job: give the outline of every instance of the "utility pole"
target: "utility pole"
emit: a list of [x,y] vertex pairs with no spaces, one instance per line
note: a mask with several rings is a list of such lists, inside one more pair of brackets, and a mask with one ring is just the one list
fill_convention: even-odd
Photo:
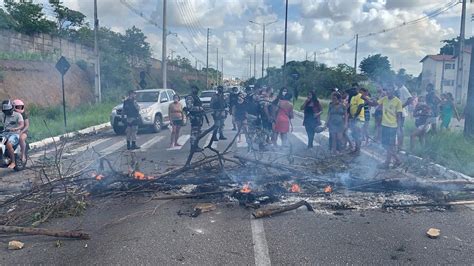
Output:
[[252,55],[250,55],[249,58],[249,77],[248,75],[249,79],[250,79],[252,75]]
[[270,53],[267,53],[267,71],[269,67],[269,63]]
[[263,30],[262,47],[262,58],[261,75],[262,80],[264,77],[264,64],[265,48],[265,28],[266,26],[264,22],[263,25]]
[[[464,135],[466,139],[474,139],[474,104],[471,103],[474,101],[474,60],[471,60],[470,64],[470,68],[468,88],[467,97],[466,102],[472,104],[466,104],[464,112],[465,121],[464,124]],[[471,46],[471,56],[474,51],[474,46]]]
[[221,84],[224,84],[223,80],[224,82],[224,59],[225,58],[221,57]]
[[209,60],[209,36],[210,30],[208,27],[207,32],[207,41],[206,58],[206,91],[208,88],[208,76]]
[[254,44],[254,76],[253,76],[256,80],[256,44]]
[[216,85],[219,85],[219,79],[220,81],[219,76],[219,51],[217,47],[216,49]]
[[466,8],[466,4],[467,0],[462,0],[462,5],[461,24],[460,29],[459,50],[457,64],[456,86],[455,93],[455,99],[457,103],[461,103],[462,102],[462,98],[463,80],[463,65],[465,34],[465,28]]
[[306,50],[305,61],[308,61],[308,52]]
[[316,52],[313,52],[313,70],[317,69],[316,68]]
[[277,20],[275,21],[270,22],[266,23],[260,23],[250,20],[249,22],[254,24],[262,26],[263,37],[262,38],[262,64],[261,69],[262,73],[261,74],[263,79],[264,75],[264,66],[265,48],[265,32],[266,26],[270,25],[277,22]]
[[166,1],[168,0],[163,0],[163,22],[162,29],[163,27],[162,47],[162,67],[163,89],[166,89],[167,87],[167,50],[166,46],[168,31],[167,33],[166,16]]
[[286,69],[287,51],[287,31],[288,13],[288,0],[286,0],[285,7],[285,21],[284,40],[284,56],[283,73],[284,85],[286,88],[287,84],[287,78]]
[[357,62],[358,46],[358,34],[356,34],[356,38],[355,51],[354,66],[354,75],[358,74],[357,73]]
[[95,63],[94,68],[95,72],[95,76],[94,80],[95,84],[95,91],[96,103],[101,103],[102,99],[101,94],[101,85],[100,64],[100,60],[98,44],[98,34],[99,22],[97,12],[97,0],[94,0],[94,47]]

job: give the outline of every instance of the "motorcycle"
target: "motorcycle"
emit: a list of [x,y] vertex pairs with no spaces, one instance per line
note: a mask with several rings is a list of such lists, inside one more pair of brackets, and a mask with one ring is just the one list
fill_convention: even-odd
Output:
[[[0,148],[1,152],[0,161],[0,168],[7,168],[11,161],[10,156],[9,158],[8,151],[6,145],[7,140],[8,140],[2,131],[0,134]],[[14,168],[15,171],[21,171],[25,169],[27,164],[28,157],[28,154],[26,157],[27,159],[24,161],[21,160],[21,149],[19,144],[18,144],[14,146],[15,162],[16,166]],[[27,144],[26,152],[28,152],[28,149],[29,145]]]

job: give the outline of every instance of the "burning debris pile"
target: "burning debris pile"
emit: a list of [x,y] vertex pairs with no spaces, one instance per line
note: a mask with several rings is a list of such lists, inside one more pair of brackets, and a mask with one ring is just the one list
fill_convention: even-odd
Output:
[[[98,153],[93,160],[76,165],[66,163],[60,151],[55,159],[47,164],[38,165],[36,169],[41,183],[30,190],[13,196],[0,204],[0,231],[14,230],[10,226],[37,226],[50,218],[79,215],[87,208],[87,202],[96,198],[109,197],[144,196],[154,200],[166,200],[195,198],[212,200],[214,204],[195,205],[191,210],[179,211],[178,214],[194,217],[217,208],[215,202],[234,202],[245,208],[251,209],[254,218],[263,218],[305,206],[307,210],[322,213],[334,213],[346,210],[382,209],[391,210],[423,207],[446,208],[458,204],[456,200],[469,200],[474,198],[472,184],[447,182],[442,184],[417,180],[407,173],[396,171],[366,171],[349,155],[334,157],[315,158],[296,156],[290,153],[266,152],[244,154],[232,153],[228,146],[222,153],[212,148],[214,154],[197,156],[182,167],[176,167],[154,175],[141,171],[135,153],[129,153],[126,162],[127,170],[123,171],[113,168],[116,164]],[[85,238],[75,232],[61,232],[60,236]],[[26,227],[33,233],[35,228]],[[194,152],[187,158],[193,158]]]

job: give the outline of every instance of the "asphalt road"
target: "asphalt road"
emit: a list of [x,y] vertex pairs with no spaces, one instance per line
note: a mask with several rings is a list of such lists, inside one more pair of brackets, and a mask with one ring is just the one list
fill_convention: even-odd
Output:
[[[269,218],[258,220],[251,218],[251,211],[243,208],[234,202],[224,202],[220,199],[158,201],[137,197],[108,198],[93,202],[83,216],[54,219],[43,225],[47,228],[78,229],[90,232],[93,239],[85,241],[60,239],[41,236],[21,236],[0,235],[0,264],[37,264],[126,265],[173,265],[177,264],[200,265],[253,265],[378,264],[474,264],[474,249],[473,210],[462,205],[448,211],[388,212],[377,209],[358,211],[320,212],[312,213],[302,208]],[[140,170],[151,175],[184,163],[189,149],[189,128],[183,128],[182,148],[169,150],[169,130],[156,134],[140,134],[138,142],[143,149],[135,153],[140,163]],[[86,148],[91,142],[95,150],[102,154],[125,170],[131,154],[125,151],[125,143],[122,136],[114,136],[111,131],[68,144],[69,156],[77,161],[89,159],[94,152]],[[305,148],[305,135],[299,118],[294,121],[295,131],[289,136],[297,154],[317,156],[325,146],[319,146],[309,152]],[[20,188],[35,175],[27,172],[20,174],[1,171],[0,178],[4,189]],[[200,201],[217,203],[217,209],[194,218],[177,215],[178,211],[189,211]],[[7,242],[14,239],[24,242],[26,248],[16,251],[7,250]],[[431,239],[424,235],[431,226],[441,229],[441,238]],[[217,143],[218,150],[225,148],[228,141]],[[246,149],[242,143],[235,146],[237,150]],[[228,137],[233,135],[228,124],[226,131]],[[46,154],[54,154],[51,150],[46,149]],[[321,135],[316,141],[322,140]]]

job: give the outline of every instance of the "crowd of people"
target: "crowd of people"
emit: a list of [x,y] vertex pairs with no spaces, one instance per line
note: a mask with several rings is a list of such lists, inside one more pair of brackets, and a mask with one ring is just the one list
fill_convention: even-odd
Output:
[[[426,95],[417,97],[412,95],[404,85],[381,85],[373,96],[367,89],[353,83],[350,89],[342,91],[335,88],[331,94],[325,125],[321,119],[323,108],[315,90],[309,91],[307,97],[299,109],[304,113],[303,124],[308,138],[307,149],[313,148],[314,136],[327,128],[329,132],[329,151],[334,154],[349,152],[356,154],[360,152],[361,146],[370,142],[382,143],[388,153],[383,168],[398,167],[401,163],[397,153],[403,146],[406,117],[413,117],[415,121],[415,128],[410,134],[410,149],[415,148],[417,138],[423,145],[428,132],[448,129],[454,114],[460,120],[451,92],[437,97],[433,85],[429,84],[426,89]],[[191,147],[197,151],[202,150],[198,145],[204,120],[209,124],[207,113],[211,113],[214,122],[211,141],[227,140],[224,134],[224,123],[228,115],[232,116],[232,130],[239,132],[237,141],[242,143],[242,134],[246,136],[249,143],[249,132],[254,132],[254,128],[259,128],[260,135],[258,141],[259,150],[277,146],[277,140],[281,139],[282,146],[288,146],[288,133],[293,131],[294,108],[292,102],[292,95],[285,86],[275,95],[272,88],[259,88],[249,87],[242,91],[236,87],[232,88],[226,96],[223,87],[218,86],[210,102],[210,110],[205,110],[199,97],[199,89],[193,86],[190,95],[186,97],[186,106],[181,105],[179,95],[174,95],[173,100],[168,109],[170,118],[171,130],[170,147],[179,146],[178,140],[181,128],[190,120],[191,128]],[[137,121],[139,117],[139,110],[134,98],[135,94],[132,90],[124,104],[124,113],[127,113],[127,149],[137,149],[136,140]],[[374,120],[374,136],[369,135],[371,118]],[[438,120],[441,121],[439,130],[437,126]]]

